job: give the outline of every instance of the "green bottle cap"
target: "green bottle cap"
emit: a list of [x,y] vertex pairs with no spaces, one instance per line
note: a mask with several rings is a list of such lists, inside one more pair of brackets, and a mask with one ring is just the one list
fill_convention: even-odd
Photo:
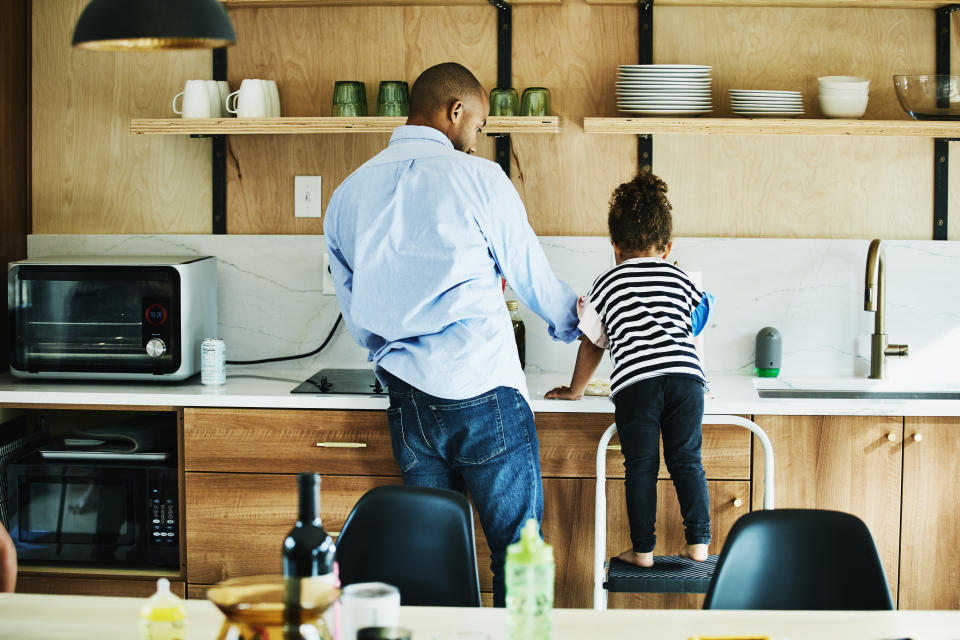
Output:
[[769,377],[767,378],[775,377],[779,376],[780,368],[758,368],[755,370],[757,376],[762,377]]
[[521,533],[520,540],[508,546],[507,551],[507,562],[513,564],[538,565],[553,564],[553,552],[552,545],[545,543],[539,535],[539,526],[535,518],[529,518],[525,523]]

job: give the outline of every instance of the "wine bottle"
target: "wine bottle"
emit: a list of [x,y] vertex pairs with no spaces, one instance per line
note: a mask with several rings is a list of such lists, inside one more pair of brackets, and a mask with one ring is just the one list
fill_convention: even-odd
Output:
[[320,477],[314,473],[300,473],[298,477],[299,505],[297,522],[284,539],[282,553],[282,570],[285,581],[284,608],[284,639],[300,638],[299,629],[302,620],[301,599],[302,580],[309,577],[328,575],[334,580],[334,563],[335,545],[323,527],[319,513],[319,499]]

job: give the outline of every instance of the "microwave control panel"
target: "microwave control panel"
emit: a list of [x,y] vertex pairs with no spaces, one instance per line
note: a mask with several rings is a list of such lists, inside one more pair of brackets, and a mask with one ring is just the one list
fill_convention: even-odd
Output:
[[147,537],[148,555],[153,564],[176,564],[179,560],[179,527],[177,489],[175,475],[163,473],[157,476],[151,475],[149,483],[149,533]]

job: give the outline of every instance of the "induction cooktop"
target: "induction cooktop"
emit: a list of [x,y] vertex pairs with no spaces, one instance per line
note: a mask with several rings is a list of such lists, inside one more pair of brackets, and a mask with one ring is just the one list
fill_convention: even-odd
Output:
[[371,369],[321,369],[292,390],[291,393],[330,394],[373,395],[386,395],[386,390],[379,382]]

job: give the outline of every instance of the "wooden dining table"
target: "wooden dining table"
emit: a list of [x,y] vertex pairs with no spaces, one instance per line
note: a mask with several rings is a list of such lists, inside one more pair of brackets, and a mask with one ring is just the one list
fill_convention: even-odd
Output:
[[[773,640],[888,640],[902,638],[917,640],[960,639],[960,611],[781,611],[615,610],[557,609],[552,612],[552,640],[624,639],[639,640],[686,640],[690,638],[769,638]],[[0,640],[134,640],[138,639],[138,612],[146,599],[136,598],[19,594],[0,594]],[[399,625],[413,631],[413,640],[434,640],[440,633],[454,631],[482,631],[491,640],[507,639],[507,615],[505,610],[485,608],[401,607]],[[187,640],[215,640],[224,618],[208,600],[186,600],[189,621]]]

